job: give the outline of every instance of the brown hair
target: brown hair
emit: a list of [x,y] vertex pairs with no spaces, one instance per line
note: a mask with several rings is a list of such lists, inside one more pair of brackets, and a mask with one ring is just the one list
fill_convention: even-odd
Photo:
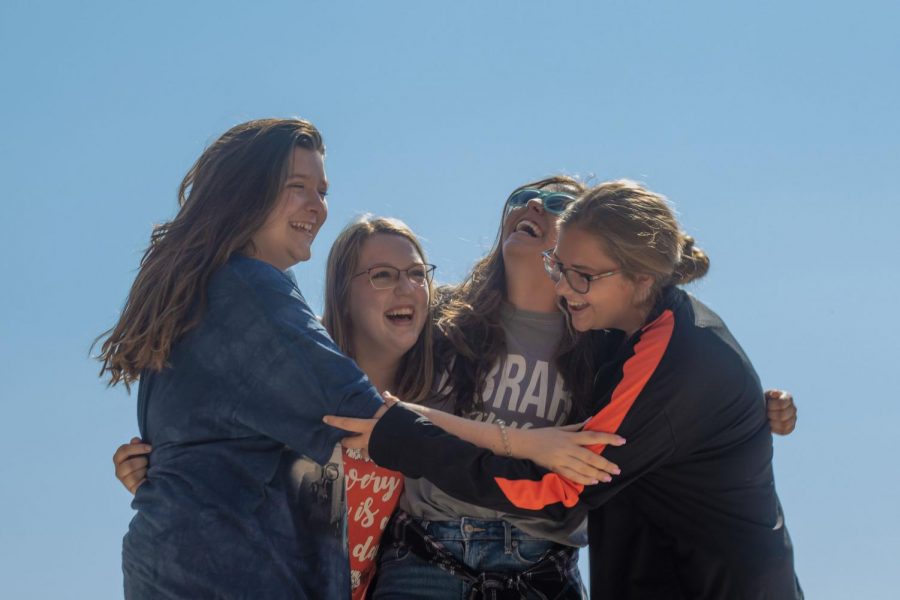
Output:
[[672,210],[665,198],[632,181],[619,180],[603,183],[589,190],[560,217],[560,229],[577,227],[599,238],[626,275],[632,277],[637,274],[651,275],[653,282],[648,303],[653,301],[666,286],[684,284],[703,277],[709,269],[709,259],[703,251],[694,245],[694,239],[682,231]]
[[[507,209],[504,203],[499,231],[493,246],[487,255],[476,262],[468,276],[459,285],[439,288],[438,335],[435,352],[439,364],[450,371],[442,392],[454,397],[454,412],[460,416],[482,408],[481,391],[485,385],[487,375],[505,349],[505,338],[500,319],[501,307],[507,296],[502,248],[503,227]],[[513,192],[526,188],[549,188],[578,195],[586,189],[583,183],[569,176],[557,175],[522,185]],[[566,335],[562,341],[557,361],[558,366],[567,361],[577,361],[582,349],[576,349],[572,335]],[[573,396],[581,397],[583,391],[571,389]]]
[[274,206],[287,174],[293,148],[299,147],[325,154],[321,135],[310,122],[299,119],[261,119],[233,126],[205,150],[184,177],[178,192],[179,212],[173,220],[154,227],[149,245],[140,263],[140,268],[117,324],[97,339],[105,338],[99,358],[103,364],[99,376],[109,373],[111,386],[123,381],[126,387],[137,380],[144,369],[160,370],[165,366],[172,344],[198,324],[204,312],[207,285],[211,274],[226,263],[234,252],[252,249],[251,236],[262,225]]
[[[426,262],[426,256],[418,239],[409,227],[401,220],[365,215],[342,230],[332,246],[327,259],[323,319],[324,326],[342,352],[353,358],[352,351],[353,324],[349,312],[349,298],[352,279],[358,270],[360,253],[364,242],[376,234],[387,234],[402,237],[411,243],[423,261]],[[434,378],[433,331],[433,312],[435,293],[432,282],[428,281],[429,302],[426,323],[414,346],[403,355],[391,392],[406,401],[419,402],[431,393]]]

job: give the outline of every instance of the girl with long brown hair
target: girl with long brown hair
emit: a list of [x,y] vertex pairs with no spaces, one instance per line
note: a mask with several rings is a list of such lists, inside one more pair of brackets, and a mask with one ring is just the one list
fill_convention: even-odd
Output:
[[137,512],[124,539],[123,566],[127,598],[192,597],[260,597],[271,598],[346,597],[350,592],[341,518],[318,510],[317,495],[321,490],[309,481],[310,465],[326,463],[343,434],[321,422],[327,412],[369,417],[383,408],[380,395],[352,360],[345,356],[325,332],[286,269],[309,258],[312,244],[327,215],[324,143],[313,124],[299,119],[265,119],[234,126],[206,149],[184,178],[179,191],[180,210],[173,220],[155,229],[118,324],[106,335],[100,359],[111,384],[139,382],[138,417],[142,439],[154,446],[145,483],[137,487],[133,506]]

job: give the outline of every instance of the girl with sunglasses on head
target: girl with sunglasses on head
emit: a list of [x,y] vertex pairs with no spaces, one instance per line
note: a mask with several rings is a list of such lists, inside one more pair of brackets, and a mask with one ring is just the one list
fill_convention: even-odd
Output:
[[[705,275],[710,262],[683,231],[663,198],[630,181],[603,183],[572,204],[562,216],[556,248],[545,255],[545,267],[579,337],[613,349],[603,362],[575,368],[592,383],[594,398],[587,430],[616,431],[629,440],[627,445],[593,447],[622,468],[608,485],[583,486],[524,461],[487,454],[420,419],[418,414],[396,405],[374,423],[374,432],[349,419],[339,420],[358,432],[372,431],[368,447],[375,461],[414,477],[424,476],[459,497],[513,513],[565,521],[573,515],[583,515],[622,494],[629,510],[591,513],[591,590],[598,596],[637,598],[803,598],[793,567],[793,551],[773,482],[771,434],[758,378],[746,356],[720,319],[708,308],[678,287]],[[645,544],[636,555],[624,533],[640,533]],[[393,445],[399,437],[415,440],[416,447],[398,453]],[[619,513],[630,519],[624,525],[615,521]],[[433,464],[432,456],[442,456],[440,469]],[[453,475],[466,468],[467,478]]]
[[[561,175],[529,184],[515,190],[506,204],[496,244],[461,285],[443,290],[436,350],[443,373],[438,399],[427,406],[500,425],[493,431],[500,454],[521,452],[520,427],[577,422],[587,417],[593,400],[591,378],[578,371],[602,360],[604,349],[588,338],[576,340],[565,327],[563,314],[558,310],[554,285],[545,274],[541,253],[555,244],[557,217],[584,188],[579,181]],[[535,581],[536,572],[524,573],[549,556],[557,566],[543,573],[541,592],[554,596],[578,596],[581,592],[574,548],[587,542],[584,515],[573,513],[562,519],[523,515],[483,508],[492,504],[472,498],[460,501],[426,479],[408,479],[398,514],[384,542],[374,597],[452,598],[479,588],[483,594],[501,587],[527,597],[530,592],[525,586]],[[772,399],[771,426],[787,434],[793,426],[794,406],[781,407],[782,399]],[[610,474],[585,477],[588,462],[578,465],[585,473],[557,468],[571,479],[583,483],[609,480]],[[437,424],[458,435],[439,412],[428,413]],[[604,464],[609,473],[616,472],[615,465]],[[443,546],[442,552],[435,552],[433,541]],[[453,475],[461,480],[467,476],[458,470]]]

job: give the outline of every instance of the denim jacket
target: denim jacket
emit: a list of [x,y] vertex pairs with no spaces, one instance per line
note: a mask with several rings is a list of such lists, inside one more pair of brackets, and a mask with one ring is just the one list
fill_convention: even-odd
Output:
[[142,372],[138,397],[138,417],[141,435],[153,448],[146,482],[138,488],[132,507],[137,511],[124,541],[123,560],[126,596],[138,598],[194,597],[263,598],[349,597],[349,573],[343,505],[332,500],[343,491],[330,489],[329,458],[343,433],[322,423],[325,413],[368,418],[382,405],[379,394],[352,360],[343,355],[321,326],[292,279],[269,264],[237,254],[212,276],[200,324],[175,342],[164,370]]

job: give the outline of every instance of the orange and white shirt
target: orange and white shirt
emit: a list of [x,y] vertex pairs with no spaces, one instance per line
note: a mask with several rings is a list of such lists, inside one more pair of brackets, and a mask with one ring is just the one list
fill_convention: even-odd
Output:
[[404,479],[402,474],[380,467],[370,460],[364,459],[358,449],[344,449],[343,456],[344,477],[346,488],[346,498],[348,513],[348,530],[349,556],[351,572],[351,596],[353,600],[363,600],[376,567],[376,557],[381,538],[402,492]]

